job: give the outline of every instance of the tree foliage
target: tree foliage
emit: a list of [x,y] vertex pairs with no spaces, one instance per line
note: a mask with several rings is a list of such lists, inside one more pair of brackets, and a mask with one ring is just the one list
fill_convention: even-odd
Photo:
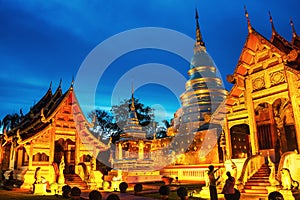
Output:
[[112,137],[116,140],[121,130],[114,121],[114,117],[108,112],[103,110],[98,110],[100,109],[92,111],[88,116],[92,119],[94,125],[91,130],[95,135],[99,139],[107,144],[111,136]]
[[16,127],[19,123],[21,119],[20,115],[16,113],[12,114],[8,114],[2,119],[1,124],[3,131],[5,130],[7,131],[11,130]]
[[[111,136],[113,143],[119,139],[119,135],[123,132],[123,129],[127,122],[131,104],[132,98],[128,100],[123,100],[120,105],[114,105],[111,109],[111,114],[107,111],[97,109],[93,111],[88,115],[90,119],[92,119],[94,126],[91,130],[95,135],[99,139],[107,144]],[[139,123],[143,128],[146,133],[154,133],[157,123],[153,121],[154,115],[154,110],[148,106],[143,105],[145,104],[140,103],[137,98],[134,103],[137,116]]]
[[[156,122],[154,122],[154,109],[148,106],[146,106],[139,101],[139,99],[135,98],[134,100],[134,104],[138,120],[139,120],[139,124],[142,126],[144,131],[148,134],[152,132],[154,132],[155,128]],[[111,112],[113,113],[115,119],[118,126],[122,129],[123,129],[126,124],[132,101],[132,99],[126,99],[122,101],[120,105],[116,105],[112,106]]]

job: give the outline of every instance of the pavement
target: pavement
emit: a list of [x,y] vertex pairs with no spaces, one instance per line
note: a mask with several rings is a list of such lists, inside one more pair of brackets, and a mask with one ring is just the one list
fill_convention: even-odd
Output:
[[[60,196],[48,195],[34,195],[27,190],[24,190],[16,188],[11,191],[4,190],[0,190],[0,200],[53,200],[64,199],[64,198]],[[154,200],[156,199],[147,197],[139,196],[135,196],[132,191],[131,193],[130,191],[126,193],[112,192],[100,191],[102,195],[102,200],[106,200],[109,194],[117,194],[120,198],[120,200]],[[240,199],[243,200],[268,200],[267,196],[249,195],[250,194],[247,195],[242,193]],[[84,199],[89,200],[88,196],[90,191],[82,191],[81,198]],[[146,190],[145,193],[157,193],[157,190]],[[219,200],[224,200],[224,198],[223,197],[219,195]],[[197,199],[195,198],[188,198],[191,199]]]

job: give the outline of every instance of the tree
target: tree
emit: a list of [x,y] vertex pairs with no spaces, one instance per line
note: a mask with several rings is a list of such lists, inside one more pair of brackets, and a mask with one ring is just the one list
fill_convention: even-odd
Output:
[[114,121],[114,119],[112,115],[106,111],[102,110],[97,110],[97,109],[88,114],[89,118],[91,118],[94,124],[94,126],[91,130],[100,140],[106,143],[108,143],[110,137],[113,137],[113,142],[117,139],[119,134],[121,130],[120,129]]
[[[148,106],[146,106],[140,102],[139,101],[138,99],[134,98],[134,103],[135,109],[139,123],[143,128],[144,131],[148,134],[152,132],[153,133],[155,129],[156,122],[154,122],[154,110]],[[132,97],[131,99],[123,100],[120,105],[116,105],[112,106],[111,112],[113,113],[115,119],[118,126],[122,129],[126,124],[128,118],[128,114],[129,114],[132,101]]]
[[4,130],[8,131],[11,130],[17,126],[20,121],[21,118],[20,118],[19,114],[15,113],[13,114],[8,114],[3,118],[1,123],[3,130],[4,132]]

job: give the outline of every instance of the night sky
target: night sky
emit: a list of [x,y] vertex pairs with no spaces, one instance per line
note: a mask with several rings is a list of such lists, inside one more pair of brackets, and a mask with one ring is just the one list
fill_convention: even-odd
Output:
[[[0,0],[0,64],[1,68],[0,79],[0,120],[7,114],[18,113],[21,107],[25,114],[47,91],[52,80],[53,93],[58,86],[61,78],[63,91],[69,88],[74,77],[76,87],[78,75],[82,77],[80,69],[88,56],[96,47],[117,34],[139,28],[141,34],[149,44],[152,40],[142,34],[144,27],[161,28],[171,30],[195,40],[195,8],[198,7],[200,27],[207,50],[220,72],[226,89],[230,91],[231,85],[226,80],[226,75],[233,73],[247,36],[247,23],[244,13],[244,5],[246,5],[253,28],[268,39],[272,36],[268,12],[271,12],[277,32],[290,41],[292,37],[291,27],[289,21],[292,16],[296,30],[300,34],[300,0],[288,0],[284,1],[274,0],[228,0],[203,1],[189,0],[117,0],[113,1],[93,0],[51,0],[47,1],[29,0]],[[153,42],[153,48],[143,48],[130,51],[118,56],[109,66],[101,65],[109,56],[113,55],[125,46],[132,45],[139,37],[131,36],[122,38],[121,42],[117,40],[110,42],[107,49],[97,57],[93,71],[89,71],[85,77],[88,85],[98,69],[105,69],[98,79],[95,92],[95,106],[83,100],[90,95],[84,95],[84,92],[91,92],[87,87],[85,91],[79,91],[77,95],[85,114],[95,107],[108,110],[111,106],[126,98],[131,97],[131,88],[133,83],[135,90],[135,95],[143,103],[155,108],[158,121],[172,118],[173,114],[180,106],[178,94],[184,92],[184,84],[189,66],[189,61],[178,56],[178,51],[170,52],[157,48],[158,42]],[[191,48],[186,48],[181,42],[164,36],[161,41],[182,47],[187,53],[188,57],[193,55],[193,45],[188,43]],[[151,29],[147,29],[147,33],[151,33]],[[133,71],[141,73],[129,73]]]

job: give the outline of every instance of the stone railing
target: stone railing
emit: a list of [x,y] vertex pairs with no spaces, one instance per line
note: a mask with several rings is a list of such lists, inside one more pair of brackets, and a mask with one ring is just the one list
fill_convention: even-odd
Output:
[[[300,181],[300,176],[298,172],[299,172],[299,167],[295,167],[299,162],[300,164],[300,157],[297,151],[289,151],[282,154],[280,160],[278,167],[277,178],[277,180],[281,181],[281,176],[282,174],[280,173],[283,168],[286,168],[290,170],[292,175],[297,175],[297,177],[293,176],[294,179],[295,177],[297,181]],[[296,173],[294,172],[295,170],[296,168]],[[293,158],[294,156],[294,160]]]
[[[200,166],[197,165],[193,166],[176,166],[164,168],[165,169],[161,170],[161,175],[167,176],[175,178],[178,177],[178,180],[181,181],[190,181],[205,182],[206,176],[208,169],[208,165],[202,165]],[[223,164],[219,164],[221,165],[215,165],[215,169],[219,169],[218,168],[222,169],[224,168]],[[215,177],[222,175],[223,170],[218,170],[215,175],[217,176]]]
[[263,164],[265,164],[265,159],[263,155],[255,155],[246,159],[246,160],[243,166],[240,177],[239,178],[237,181],[238,188],[242,190],[243,189],[245,184],[251,177],[252,176],[260,169]]

